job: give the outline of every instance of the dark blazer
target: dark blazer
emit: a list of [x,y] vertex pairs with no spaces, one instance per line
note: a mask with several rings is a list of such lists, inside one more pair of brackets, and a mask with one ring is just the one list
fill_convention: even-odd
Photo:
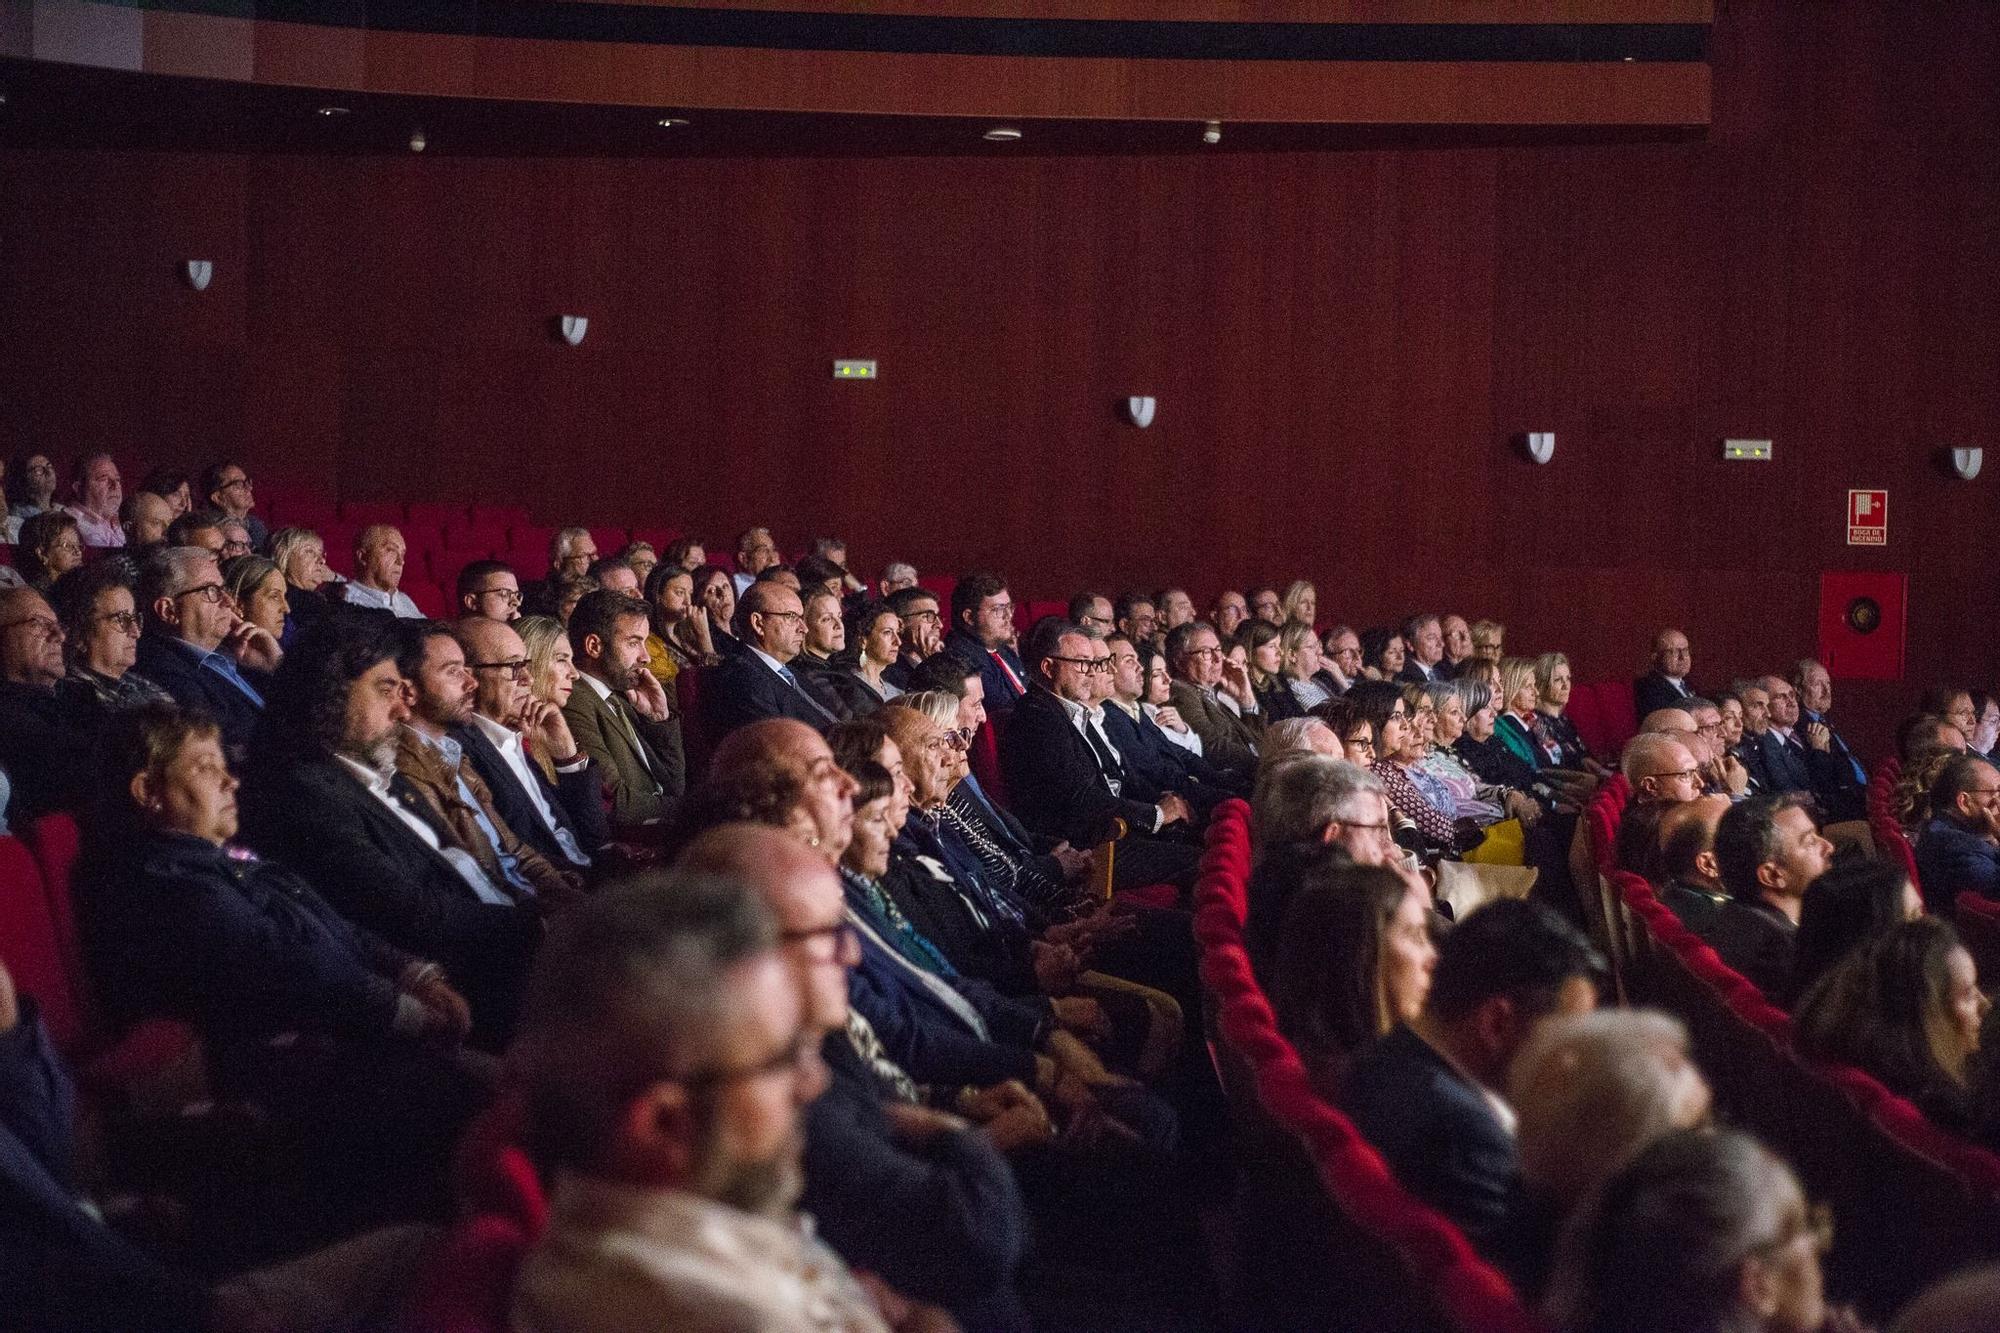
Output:
[[5,1274],[3,1321],[7,1327],[64,1333],[112,1333],[132,1329],[176,1333],[195,1333],[209,1326],[210,1297],[201,1283],[150,1258],[81,1207],[75,1192],[74,1091],[69,1075],[53,1048],[32,997],[21,996],[19,1022],[0,1036],[0,1274]]
[[2000,898],[2000,846],[1947,820],[1933,819],[1923,830],[1914,850],[1926,909],[1949,920],[1957,894],[1971,890],[1990,898]]
[[1168,740],[1158,725],[1142,711],[1137,721],[1114,704],[1106,703],[1103,708],[1104,728],[1127,768],[1161,791],[1173,791],[1188,800],[1204,822],[1218,803],[1232,794],[1248,794],[1241,784],[1219,772],[1202,757]]
[[[669,822],[686,790],[685,758],[678,715],[662,722],[642,717],[616,692],[602,699],[589,681],[579,678],[563,711],[578,746],[591,760],[593,769],[613,803],[608,822],[613,828],[628,829]],[[648,748],[646,758],[634,747],[633,734]],[[704,700],[710,684],[705,678],[702,683]],[[621,717],[631,724],[632,734],[620,722]]]
[[1866,818],[1866,773],[1849,746],[1825,716],[1801,709],[1800,730],[1812,724],[1826,725],[1829,732],[1829,750],[1823,755],[1807,744],[1808,757],[1817,785],[1816,792],[1827,818],[1838,821]]
[[[1809,749],[1795,731],[1792,743],[1786,743],[1772,730],[1755,737],[1756,766],[1746,765],[1763,790],[1776,793],[1801,792],[1816,794],[1813,763],[1809,757]],[[1746,750],[1753,737],[1745,733]]]
[[1782,1004],[1790,993],[1796,926],[1777,909],[1763,902],[1733,898],[1716,912],[1703,935],[1725,964],[1756,985],[1773,1004]]
[[1670,909],[1687,929],[1698,935],[1705,936],[1723,907],[1727,905],[1727,896],[1721,897],[1700,885],[1688,884],[1676,879],[1667,881],[1659,890],[1659,900]]
[[[172,696],[183,707],[197,707],[211,714],[220,726],[225,750],[238,759],[244,753],[263,708],[217,672],[201,668],[184,648],[165,641],[157,631],[149,629],[140,639],[134,669]],[[269,677],[257,671],[239,670],[239,674],[261,697],[269,683]]]
[[1007,1160],[976,1130],[968,1128],[908,1144],[895,1139],[883,1110],[885,1091],[844,1030],[835,1030],[822,1045],[831,1081],[805,1112],[805,1189],[800,1205],[814,1218],[819,1234],[852,1265],[876,1273],[902,1293],[959,1311],[1010,1285],[1026,1248],[1025,1208]]
[[[468,761],[488,788],[497,813],[512,830],[552,864],[563,869],[571,864],[553,833],[545,825],[515,773],[477,724],[469,723],[451,730],[449,734],[460,744]],[[567,772],[558,770],[558,781],[551,783],[531,758],[528,767],[558,825],[568,830],[580,851],[589,856],[611,839],[600,793],[600,779],[595,765],[583,754],[584,763]]]
[[1380,1151],[1400,1183],[1451,1219],[1490,1262],[1515,1275],[1532,1269],[1534,1233],[1530,1206],[1519,1173],[1514,1142],[1496,1117],[1484,1094],[1407,1026],[1400,1026],[1355,1058],[1342,1085],[1341,1103],[1365,1138]]
[[842,665],[803,652],[788,664],[808,697],[837,720],[846,720],[879,707],[881,702]]
[[1158,815],[1154,807],[1162,793],[1129,764],[1120,765],[1121,792],[1114,796],[1093,748],[1078,732],[1055,694],[1039,687],[1020,700],[998,738],[1001,770],[1015,813],[1034,833],[1064,839],[1079,848],[1088,848],[1104,838],[1113,817],[1123,817],[1135,832],[1151,831]]
[[9,778],[13,792],[2,814],[16,830],[24,829],[28,822],[50,811],[75,808],[89,785],[91,752],[96,736],[78,725],[76,713],[63,707],[54,690],[0,680],[0,766]]
[[1284,678],[1278,677],[1273,679],[1269,687],[1253,691],[1260,711],[1268,724],[1291,718],[1304,716],[1306,711],[1293,694]]
[[1688,686],[1686,690],[1678,689],[1666,675],[1656,668],[1633,680],[1633,693],[1636,719],[1641,723],[1648,714],[1658,709],[1681,706],[1694,695],[1693,686]]
[[1438,666],[1427,671],[1415,658],[1413,654],[1406,654],[1404,666],[1400,669],[1395,679],[1401,683],[1425,684],[1438,679],[1437,671],[1441,669],[1443,664],[1441,660]]
[[849,975],[850,1003],[870,1021],[890,1058],[920,1083],[948,1086],[986,1085],[1012,1078],[1034,1086],[1038,1067],[1031,1044],[1005,1044],[981,1037],[866,934],[861,935],[862,960]]
[[942,648],[953,652],[978,671],[983,683],[985,706],[990,713],[1007,716],[1024,696],[1023,688],[1018,688],[994,658],[995,651],[1025,688],[1031,685],[1030,675],[1014,650],[1004,645],[991,652],[963,628],[955,628],[943,639]]
[[1453,745],[1454,752],[1482,782],[1499,784],[1524,791],[1532,791],[1537,781],[1535,765],[1524,760],[1501,740],[1497,733],[1483,742],[1473,740],[1468,733],[1462,733]]
[[701,734],[711,749],[728,734],[752,722],[770,718],[791,718],[823,732],[839,718],[800,689],[793,688],[754,652],[747,650],[706,671],[700,691]]
[[[278,763],[274,754],[257,765],[243,792],[245,839],[265,855],[290,866],[345,917],[406,951],[442,963],[454,984],[473,1003],[475,1020],[495,1031],[511,1019],[512,1005],[543,926],[532,904],[498,905],[480,901],[453,866],[394,815],[351,773],[330,757],[296,757]],[[403,801],[423,816],[421,801]]]

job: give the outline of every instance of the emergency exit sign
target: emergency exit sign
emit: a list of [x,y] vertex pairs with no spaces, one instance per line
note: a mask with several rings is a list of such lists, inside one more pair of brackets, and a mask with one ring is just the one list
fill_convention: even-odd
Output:
[[1847,543],[1852,546],[1887,546],[1887,491],[1879,489],[1853,489],[1848,492]]

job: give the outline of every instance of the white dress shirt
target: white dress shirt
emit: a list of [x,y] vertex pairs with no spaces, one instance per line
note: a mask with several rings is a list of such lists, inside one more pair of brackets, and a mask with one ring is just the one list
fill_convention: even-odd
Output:
[[[478,713],[473,713],[473,723],[498,752],[525,792],[538,817],[560,846],[566,858],[579,867],[589,867],[591,860],[578,846],[570,831],[559,823],[542,790],[540,777],[527,757],[524,740],[518,732]],[[579,754],[570,766],[560,766],[560,771],[573,771],[576,766],[587,763],[587,758]]]
[[346,605],[391,611],[397,618],[424,619],[424,614],[408,596],[399,589],[393,592],[378,589],[355,580],[349,580],[345,586],[345,601]]

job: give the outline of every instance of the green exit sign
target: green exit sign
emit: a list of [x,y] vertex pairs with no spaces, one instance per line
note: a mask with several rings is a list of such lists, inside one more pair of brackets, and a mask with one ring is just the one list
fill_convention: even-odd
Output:
[[872,380],[877,378],[877,361],[871,360],[840,359],[833,362],[833,378],[844,380]]

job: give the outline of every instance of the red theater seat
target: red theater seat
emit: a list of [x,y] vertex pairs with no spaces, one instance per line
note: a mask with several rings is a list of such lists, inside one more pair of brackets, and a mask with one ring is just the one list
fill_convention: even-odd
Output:
[[621,527],[601,526],[591,526],[590,530],[592,539],[598,550],[600,558],[608,559],[614,557],[630,540],[629,530]]
[[409,502],[404,507],[405,517],[411,524],[441,531],[467,520],[467,507],[462,504],[439,502]]
[[49,1034],[59,1049],[74,1050],[83,1032],[81,1004],[74,987],[74,980],[50,906],[50,896],[33,855],[21,838],[0,836],[0,962],[4,962],[19,993],[35,996]]
[[399,501],[341,501],[338,506],[338,518],[343,522],[358,528],[373,524],[388,524],[400,527],[406,522],[405,505]]
[[406,580],[400,589],[408,595],[421,611],[431,618],[444,618],[450,606],[450,598],[436,585],[429,582],[413,583]]
[[509,542],[508,528],[505,523],[482,519],[474,520],[462,519],[454,523],[446,523],[441,530],[442,543],[448,548],[474,550],[480,552],[480,558],[485,558],[505,548]]
[[634,527],[630,533],[633,541],[644,541],[652,546],[656,554],[664,552],[668,546],[681,538],[681,530],[671,527]]

